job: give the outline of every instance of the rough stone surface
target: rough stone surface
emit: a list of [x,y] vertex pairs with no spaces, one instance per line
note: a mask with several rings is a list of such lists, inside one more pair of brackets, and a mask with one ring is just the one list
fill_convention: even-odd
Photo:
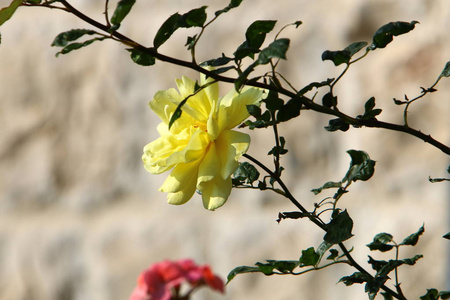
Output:
[[[159,62],[154,67],[144,68],[131,63],[124,46],[108,41],[56,58],[50,44],[58,33],[73,28],[86,28],[83,22],[61,11],[20,7],[17,14],[1,27],[0,70],[0,298],[11,300],[80,300],[84,299],[111,300],[127,299],[141,270],[160,260],[190,257],[201,263],[207,263],[224,278],[233,267],[267,259],[297,259],[303,249],[320,244],[323,233],[307,221],[275,221],[279,211],[293,211],[294,206],[275,194],[235,189],[226,206],[214,212],[204,210],[198,195],[184,206],[174,207],[165,203],[165,195],[156,191],[165,177],[148,174],[142,167],[141,156],[143,146],[157,137],[156,126],[159,121],[146,105],[156,91],[174,86],[174,79],[186,75],[197,77],[193,72]],[[342,110],[354,115],[362,113],[364,102],[373,95],[384,112],[379,119],[402,123],[402,108],[394,105],[392,99],[418,95],[421,87],[431,86],[449,58],[450,7],[447,0],[383,0],[247,1],[210,27],[199,46],[198,59],[204,60],[232,53],[243,40],[245,30],[255,19],[277,19],[277,30],[284,24],[300,20],[304,22],[298,30],[288,29],[282,34],[292,40],[287,63],[281,62],[280,70],[296,87],[338,76],[342,68],[321,60],[321,51],[341,49],[354,41],[369,40],[377,28],[390,21],[420,21],[413,32],[395,39],[386,49],[377,50],[352,67],[336,88]],[[348,247],[355,246],[354,257],[366,267],[367,254],[389,260],[389,255],[378,256],[364,247],[378,232],[390,232],[400,241],[425,223],[426,231],[417,248],[401,250],[402,258],[421,253],[425,256],[414,268],[406,266],[400,269],[402,285],[410,299],[417,299],[428,287],[445,288],[448,266],[448,242],[440,237],[448,231],[449,184],[429,184],[427,177],[445,177],[449,156],[417,139],[402,134],[372,129],[353,129],[345,133],[327,133],[323,128],[330,118],[305,111],[300,119],[280,127],[281,135],[286,137],[289,154],[284,158],[286,182],[296,197],[308,208],[322,199],[309,191],[330,180],[339,180],[347,169],[349,158],[345,151],[349,149],[365,150],[377,161],[376,174],[369,183],[356,183],[341,201],[353,217],[355,237],[347,242]],[[194,299],[364,299],[363,286],[346,287],[335,282],[354,271],[348,266],[336,266],[327,271],[314,272],[301,276],[266,277],[259,275],[241,275],[229,285],[225,296],[203,291]],[[138,2],[120,31],[145,45],[150,45],[159,25],[171,14],[208,4],[210,15],[229,1],[209,1],[155,0]],[[410,110],[410,124],[446,143],[450,143],[449,100],[450,82],[443,80],[438,87],[439,92],[418,101]],[[271,148],[272,137],[269,130],[253,131],[250,154],[270,164],[265,155]],[[188,60],[190,54],[182,49],[188,35],[196,31],[179,30],[161,51]],[[79,1],[72,4],[103,22],[101,1]],[[0,0],[1,7],[11,1]]]

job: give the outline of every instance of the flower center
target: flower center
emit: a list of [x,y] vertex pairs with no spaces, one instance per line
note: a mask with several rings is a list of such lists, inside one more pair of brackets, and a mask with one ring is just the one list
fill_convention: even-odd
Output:
[[203,123],[197,122],[193,125],[194,128],[198,128],[203,131],[205,132],[209,132],[207,130],[207,125]]

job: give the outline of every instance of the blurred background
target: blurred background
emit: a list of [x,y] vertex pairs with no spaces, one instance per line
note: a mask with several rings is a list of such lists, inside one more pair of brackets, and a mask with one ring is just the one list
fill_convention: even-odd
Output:
[[[198,264],[209,264],[223,279],[233,267],[270,259],[298,259],[303,249],[320,244],[324,233],[307,221],[286,220],[277,225],[278,212],[296,210],[287,200],[269,192],[234,190],[226,205],[215,212],[205,211],[198,195],[181,207],[167,205],[165,194],[156,191],[167,175],[156,176],[146,172],[141,163],[142,148],[157,137],[156,126],[160,121],[147,105],[156,91],[176,86],[174,80],[185,74],[195,79],[199,75],[180,67],[159,62],[154,67],[142,67],[133,63],[122,45],[108,40],[57,58],[57,49],[49,46],[57,34],[74,28],[89,28],[84,22],[62,11],[39,8],[20,7],[12,19],[1,27],[0,70],[0,299],[15,300],[107,300],[127,299],[134,287],[139,273],[153,263],[166,259],[193,258]],[[285,30],[282,36],[292,39],[287,62],[281,62],[279,69],[298,89],[311,82],[338,76],[342,69],[320,59],[323,50],[339,50],[356,41],[369,41],[379,27],[390,21],[420,21],[415,30],[394,40],[386,49],[378,49],[353,66],[336,88],[341,110],[353,115],[361,114],[366,100],[373,96],[383,112],[379,119],[402,124],[403,107],[394,105],[392,98],[402,99],[406,93],[410,99],[420,94],[420,88],[432,85],[450,57],[450,6],[447,0],[302,0],[292,1],[247,0],[209,27],[198,47],[198,61],[232,54],[244,39],[246,28],[257,19],[279,20],[274,33],[286,24],[301,20],[303,25]],[[346,242],[348,249],[355,245],[354,256],[365,268],[368,254],[377,259],[392,259],[391,254],[370,253],[366,246],[378,232],[390,232],[398,242],[425,224],[425,232],[417,247],[402,248],[400,256],[405,258],[420,253],[425,256],[413,267],[400,267],[400,279],[407,298],[416,299],[430,288],[449,289],[449,242],[441,237],[449,231],[449,183],[430,184],[427,177],[447,177],[448,155],[417,139],[400,133],[365,128],[333,133],[323,130],[330,118],[305,111],[300,118],[280,127],[280,134],[286,138],[289,152],[283,159],[285,181],[299,201],[308,208],[333,192],[314,195],[309,191],[328,181],[339,181],[346,172],[349,162],[348,149],[365,150],[377,162],[375,176],[368,182],[357,182],[339,203],[348,210],[354,221],[354,237]],[[196,293],[195,299],[365,299],[364,286],[345,287],[338,279],[354,272],[349,266],[341,265],[300,276],[267,277],[257,274],[239,276],[228,285],[225,296],[206,291]],[[157,30],[169,15],[208,4],[209,15],[226,6],[229,1],[171,0],[138,1],[119,31],[149,47]],[[449,79],[440,81],[438,92],[427,96],[410,107],[410,124],[446,144],[450,144],[450,83]],[[252,131],[251,155],[270,163],[266,155],[271,148],[273,138],[270,130]],[[197,31],[181,29],[160,49],[163,53],[189,60],[185,47],[186,37]],[[94,19],[103,22],[103,1],[74,0],[69,2]],[[11,0],[0,0],[0,7],[8,6]],[[222,96],[232,86],[222,85]]]

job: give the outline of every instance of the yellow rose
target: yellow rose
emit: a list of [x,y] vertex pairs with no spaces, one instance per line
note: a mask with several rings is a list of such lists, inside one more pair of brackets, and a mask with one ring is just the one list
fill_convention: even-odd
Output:
[[[161,187],[160,191],[168,193],[168,203],[178,205],[186,203],[197,190],[201,193],[204,207],[210,210],[214,210],[224,204],[231,192],[232,184],[231,176],[239,165],[238,160],[247,151],[250,141],[249,135],[232,129],[244,121],[249,115],[245,106],[252,104],[257,104],[262,96],[262,91],[254,88],[246,88],[240,94],[233,90],[220,99],[218,83],[212,83],[211,79],[206,80],[202,74],[200,85],[211,84],[195,94],[195,81],[185,77],[175,80],[179,91],[172,89],[157,92],[149,104],[150,108],[161,118],[162,122],[157,127],[160,137],[144,147],[143,161],[145,167],[150,173],[157,174],[173,169],[171,173]],[[183,114],[173,124],[169,130],[169,121],[179,103],[188,97],[187,101],[182,107]]]

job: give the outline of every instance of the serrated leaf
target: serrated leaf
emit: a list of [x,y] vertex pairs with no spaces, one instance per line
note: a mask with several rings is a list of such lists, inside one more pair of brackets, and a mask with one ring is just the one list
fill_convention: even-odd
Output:
[[320,256],[314,249],[315,248],[311,247],[305,250],[302,250],[302,254],[299,260],[300,264],[300,266],[316,266],[319,260]]
[[351,52],[350,50],[346,50],[332,51],[327,50],[322,53],[322,59],[323,61],[327,60],[331,60],[334,64],[336,66],[340,65],[340,64],[344,63],[348,64],[350,60],[351,56]]
[[392,241],[393,238],[391,234],[387,233],[380,233],[376,235],[375,236],[372,242],[366,245],[368,246],[371,251],[377,250],[383,252],[385,252],[391,250],[394,246],[395,245],[387,244]]
[[420,235],[422,235],[423,234],[425,230],[424,231],[424,226],[421,226],[417,232],[410,235],[403,240],[400,244],[401,245],[410,245],[415,246],[417,243],[419,239]]
[[13,15],[18,7],[22,4],[22,0],[13,0],[10,4],[9,6],[5,7],[0,10],[0,26],[10,19]]
[[66,46],[69,42],[74,41],[81,37],[85,35],[91,35],[96,34],[96,32],[92,30],[86,29],[74,29],[61,33],[57,35],[51,45],[52,46],[62,47]]
[[117,4],[117,6],[111,18],[111,24],[116,25],[115,29],[117,29],[128,14],[135,3],[135,0],[120,0]]
[[377,48],[385,48],[393,40],[393,36],[396,36],[404,34],[414,29],[415,25],[420,22],[415,21],[409,22],[411,23],[399,21],[397,22],[391,22],[380,27],[375,33],[373,37],[373,43],[368,49],[373,50]]
[[107,38],[108,37],[100,37],[102,38],[97,38],[91,39],[81,43],[77,43],[79,42],[69,44],[63,48],[60,52],[56,53],[56,57],[57,57],[61,54],[66,54],[72,51],[77,50],[81,48],[85,47],[91,44],[96,41],[101,41]]
[[372,278],[368,275],[364,274],[360,272],[356,272],[349,276],[342,277],[338,282],[343,282],[347,287],[356,283],[360,284],[366,282]]
[[240,274],[257,272],[261,272],[260,271],[258,267],[246,266],[240,266],[235,268],[231,271],[230,272],[227,277],[227,285],[236,275]]
[[387,278],[388,274],[396,268],[404,264],[404,262],[400,260],[390,260],[386,263],[388,264],[383,265],[377,272],[376,277],[385,278]]
[[286,59],[286,53],[289,47],[289,43],[290,43],[289,39],[278,39],[273,42],[266,48],[261,51],[258,57],[258,63],[261,64],[265,64],[269,63],[271,59],[275,58],[282,59]]
[[127,49],[127,51],[131,52],[130,56],[133,61],[137,64],[144,66],[150,66],[155,64],[155,58],[149,54],[138,49]]
[[411,258],[407,258],[400,260],[404,263],[408,265],[414,265],[419,259],[423,258],[423,255],[419,254]]
[[353,236],[352,231],[353,226],[353,222],[348,213],[346,209],[345,211],[339,213],[335,216],[333,218],[327,225],[327,232],[324,236],[324,241],[331,244],[337,244],[346,240]]
[[369,257],[368,263],[373,267],[371,268],[378,272],[379,270],[387,264],[388,264],[388,262],[383,260],[376,260],[371,257],[371,256],[367,256]]

